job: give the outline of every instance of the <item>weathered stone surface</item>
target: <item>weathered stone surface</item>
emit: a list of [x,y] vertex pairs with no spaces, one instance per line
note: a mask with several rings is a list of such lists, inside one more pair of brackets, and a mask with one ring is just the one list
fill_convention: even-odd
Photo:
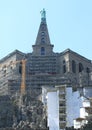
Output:
[[43,129],[47,129],[46,126],[46,112],[43,105],[41,101],[36,98],[39,97],[39,91],[37,92],[36,88],[35,90],[31,90],[31,93],[29,94],[27,94],[23,96],[20,95],[16,97],[16,96],[11,97],[11,98],[8,96],[1,96],[0,99],[0,128],[6,128],[8,130],[8,127],[12,129],[19,130],[23,130],[27,129],[29,130],[33,129],[34,130],[39,129],[39,130]]

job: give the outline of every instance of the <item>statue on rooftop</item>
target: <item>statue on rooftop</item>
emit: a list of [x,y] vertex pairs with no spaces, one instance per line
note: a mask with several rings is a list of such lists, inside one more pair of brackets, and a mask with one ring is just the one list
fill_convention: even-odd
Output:
[[41,12],[41,18],[42,22],[45,21],[46,21],[46,12],[44,8]]

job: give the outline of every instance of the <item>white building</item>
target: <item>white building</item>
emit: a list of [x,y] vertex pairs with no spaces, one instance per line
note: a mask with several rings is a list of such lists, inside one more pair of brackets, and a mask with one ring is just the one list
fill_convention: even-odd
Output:
[[47,109],[48,125],[50,130],[64,130],[66,126],[67,127],[71,127],[74,126],[74,119],[78,118],[80,115],[80,107],[82,107],[82,101],[80,97],[79,91],[74,92],[72,91],[72,87],[64,85],[55,86],[55,88],[53,87],[43,87],[42,93],[43,93],[42,99],[44,103],[45,102]]
[[92,120],[92,112],[91,99],[89,98],[81,97],[82,101],[82,107],[80,107],[80,115],[78,119],[77,117],[74,121],[74,128],[77,129],[81,128],[83,126],[89,122],[87,121],[91,118]]
[[80,118],[76,118],[74,121],[74,127],[75,129],[79,129],[83,127],[87,122],[88,121],[84,118],[78,117]]

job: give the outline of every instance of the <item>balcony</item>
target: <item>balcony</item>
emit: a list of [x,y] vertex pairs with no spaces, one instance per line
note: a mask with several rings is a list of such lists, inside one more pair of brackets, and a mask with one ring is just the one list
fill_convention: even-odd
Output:
[[67,100],[65,98],[61,98],[60,96],[59,101],[61,102],[65,102]]
[[59,111],[59,116],[62,117],[66,117],[66,113],[64,112],[60,113]]
[[59,123],[60,129],[64,129],[66,126],[66,120],[62,120],[62,122],[60,119]]

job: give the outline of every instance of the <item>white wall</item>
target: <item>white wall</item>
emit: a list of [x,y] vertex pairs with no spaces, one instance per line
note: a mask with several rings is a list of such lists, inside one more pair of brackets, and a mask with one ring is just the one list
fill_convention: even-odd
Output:
[[47,104],[48,118],[48,122],[49,130],[59,130],[59,97],[57,92],[48,92],[47,95]]
[[80,117],[85,118],[87,118],[85,117],[89,115],[88,114],[85,109],[85,107],[90,107],[90,101],[86,99],[83,97],[82,98],[82,107],[80,109]]
[[90,101],[88,100],[84,100],[83,103],[83,107],[90,107]]
[[85,110],[85,108],[80,108],[80,117],[83,118],[87,118],[85,117],[89,115],[88,114]]
[[66,118],[67,122],[67,127],[75,126],[74,125],[73,120],[79,117],[80,117],[80,107],[82,106],[82,102],[78,91],[74,92],[72,92],[72,88],[71,87],[67,87],[69,88],[66,88],[66,105],[67,119]]

